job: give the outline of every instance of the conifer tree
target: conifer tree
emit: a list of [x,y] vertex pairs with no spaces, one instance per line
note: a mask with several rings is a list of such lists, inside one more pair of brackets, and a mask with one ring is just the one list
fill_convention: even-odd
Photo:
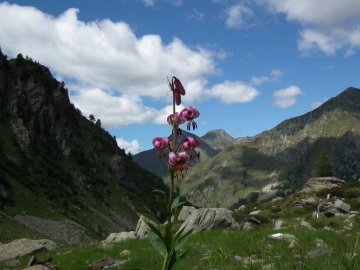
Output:
[[325,150],[323,149],[320,153],[315,165],[315,177],[327,177],[334,176],[334,170],[333,165],[329,159],[329,158]]

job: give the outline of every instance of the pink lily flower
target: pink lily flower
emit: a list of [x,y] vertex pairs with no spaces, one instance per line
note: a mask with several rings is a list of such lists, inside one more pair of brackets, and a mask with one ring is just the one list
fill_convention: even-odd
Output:
[[181,152],[177,154],[173,152],[170,152],[169,154],[169,158],[168,162],[169,166],[173,168],[175,170],[180,172],[184,170],[186,170],[189,168],[185,165],[188,163],[189,159],[189,157],[186,152]]
[[159,138],[161,137],[157,137],[153,139],[152,144],[153,144],[155,148],[162,149],[166,149],[170,146],[170,142],[167,137]]
[[193,150],[198,147],[200,146],[200,140],[197,138],[188,137],[188,138],[182,141],[182,145],[183,149],[187,151],[192,150]]
[[190,155],[190,159],[200,158],[200,152],[196,152],[195,149],[196,148],[200,146],[200,140],[197,138],[188,137],[188,138],[182,141],[182,146],[185,151],[192,151],[192,153]]
[[189,122],[187,126],[187,129],[190,130],[192,124],[193,130],[197,128],[197,124],[193,120],[199,116],[200,114],[198,110],[194,107],[191,107],[190,105],[190,109],[183,109],[180,113],[180,117],[186,121],[190,121]]
[[185,121],[180,115],[177,111],[174,118],[174,114],[169,115],[167,118],[167,122],[175,128],[177,132],[177,135],[182,135],[181,128],[180,130],[179,125],[184,123]]
[[159,149],[158,153],[157,154],[158,157],[161,158],[165,157],[166,155],[163,153],[165,149],[169,149],[170,147],[170,141],[165,137],[161,138],[159,137],[155,137],[152,142],[155,148]]

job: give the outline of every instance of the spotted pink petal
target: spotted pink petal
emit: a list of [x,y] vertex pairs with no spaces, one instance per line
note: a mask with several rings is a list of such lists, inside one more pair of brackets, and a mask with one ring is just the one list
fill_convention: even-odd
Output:
[[187,151],[192,150],[200,146],[200,140],[197,138],[188,137],[187,139],[183,140],[182,145],[183,149]]
[[179,92],[178,93],[184,96],[185,94],[186,93],[184,88],[180,80],[175,77],[173,77],[173,79],[175,86],[175,90]]
[[170,141],[166,137],[160,138],[161,137],[158,137],[154,138],[152,142],[155,148],[162,149],[167,149],[169,146],[170,145]]
[[168,164],[172,167],[176,169],[179,167],[183,166],[188,163],[189,159],[189,157],[186,152],[181,152],[177,154],[173,153],[175,152],[171,152],[170,151],[169,156]]
[[196,118],[200,115],[199,111],[194,107],[191,107],[190,105],[190,109],[186,109],[186,108],[181,111],[180,113],[180,117],[187,121],[190,121]]

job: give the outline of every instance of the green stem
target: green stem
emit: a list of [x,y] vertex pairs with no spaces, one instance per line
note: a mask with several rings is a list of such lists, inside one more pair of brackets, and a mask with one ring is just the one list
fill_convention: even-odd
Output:
[[161,270],[166,270],[167,266],[168,256],[169,255],[168,252],[167,252],[164,258]]
[[[174,182],[175,174],[173,170],[171,170],[170,177],[170,190],[168,206],[167,211],[167,221],[171,229],[171,218],[172,214],[171,210],[171,206],[173,202],[173,196]],[[173,117],[174,121],[173,122],[172,139],[172,143],[171,147],[172,151],[174,151],[176,144],[176,138],[177,132],[176,127],[178,124],[177,125],[175,106],[175,99],[173,95]]]

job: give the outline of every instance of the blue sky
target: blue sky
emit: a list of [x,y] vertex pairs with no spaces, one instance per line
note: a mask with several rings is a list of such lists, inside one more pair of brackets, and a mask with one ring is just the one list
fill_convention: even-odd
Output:
[[134,0],[79,1],[17,0],[0,3],[0,48],[11,59],[21,52],[48,67],[56,78],[65,82],[69,90],[71,102],[87,116],[91,114],[100,119],[105,129],[117,137],[119,146],[134,153],[152,148],[152,138],[167,136],[172,132],[165,119],[171,112],[171,101],[167,86],[167,77],[176,76],[181,80],[187,92],[180,108],[195,106],[200,112],[196,135],[201,136],[214,129],[223,129],[234,137],[252,136],[272,128],[284,120],[307,113],[328,99],[337,95],[350,86],[360,88],[360,0]]

